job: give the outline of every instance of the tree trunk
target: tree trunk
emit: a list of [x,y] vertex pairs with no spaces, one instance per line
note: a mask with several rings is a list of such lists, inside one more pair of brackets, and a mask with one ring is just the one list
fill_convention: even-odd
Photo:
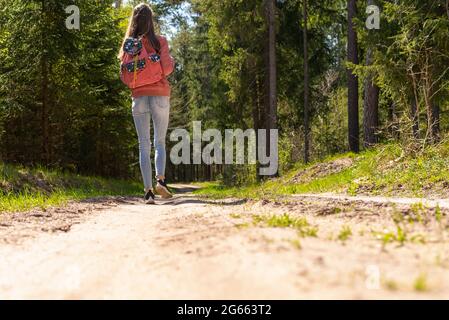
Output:
[[389,132],[392,138],[397,139],[401,138],[400,137],[399,127],[397,119],[397,114],[395,101],[394,103],[391,99],[388,105],[388,124]]
[[430,141],[431,143],[435,143],[439,142],[440,120],[440,113],[439,106],[435,104],[432,97],[433,93],[432,86],[432,73],[430,63],[431,58],[429,56],[426,52],[426,63],[424,69],[424,80],[423,93],[426,110],[427,118],[427,132],[426,136]]
[[[42,151],[41,160],[43,164],[48,165],[49,163],[49,128],[48,99],[48,89],[49,85],[48,72],[48,61],[46,53],[44,52],[41,59],[41,105],[41,116],[40,123],[41,121],[42,139]],[[43,23],[42,38],[42,47],[47,49],[47,43],[45,27],[47,14],[46,10],[45,0],[42,0],[42,15],[44,19]]]
[[432,143],[436,143],[440,142],[440,108],[438,104],[433,103],[432,108],[431,120],[432,126],[431,132],[432,136]]
[[268,119],[269,129],[277,129],[277,76],[276,53],[276,32],[275,5],[275,0],[267,0],[268,30],[268,104],[269,108]]
[[449,0],[446,0],[446,12],[449,19]]
[[[378,128],[378,120],[379,122],[378,114],[379,94],[380,90],[378,86],[373,83],[373,78],[371,74],[367,79],[365,85],[364,111],[363,116],[364,140],[364,147],[370,147],[376,144],[378,141],[376,133]],[[368,56],[372,54],[371,52],[368,52]],[[369,56],[367,60],[371,60]],[[371,62],[368,63],[371,64]]]
[[414,139],[418,140],[420,136],[419,131],[419,117],[417,104],[416,99],[413,98],[411,104],[411,112],[412,128],[412,132]]
[[267,154],[271,153],[271,144],[273,143],[270,138],[270,129],[277,129],[277,75],[276,52],[276,13],[275,0],[266,0],[266,10],[268,29],[268,77],[267,86],[268,84],[267,110],[266,124],[267,134]]
[[[378,141],[376,133],[378,129],[379,123],[379,117],[378,113],[379,105],[379,94],[380,90],[378,86],[373,82],[374,74],[369,74],[366,80],[365,85],[364,110],[363,117],[364,139],[364,147],[370,147],[376,144]],[[366,65],[371,66],[373,62],[373,49],[368,47],[366,58]],[[371,0],[368,0],[368,5],[373,5],[375,1]]]
[[309,72],[308,49],[308,15],[307,0],[303,0],[303,18],[304,22],[303,31],[303,36],[304,58],[304,140],[304,162],[307,163],[310,161],[310,123],[309,119],[310,115],[309,108]]
[[[359,152],[359,129],[358,84],[358,80],[357,76],[353,74],[352,70],[348,68],[347,74],[348,76],[348,138],[350,151],[355,152]],[[347,57],[348,61],[354,64],[358,64],[358,57],[357,34],[354,27],[353,18],[355,18],[357,13],[356,0],[348,0],[348,48]]]
[[[256,77],[255,85],[253,90],[253,102],[252,100],[253,108],[252,113],[253,123],[253,127],[256,132],[260,129],[261,117],[261,113],[263,105],[264,104],[260,102],[263,101],[262,95],[261,82],[259,77],[256,73],[255,77]],[[256,159],[256,181],[260,181],[259,169],[260,165],[258,159]],[[256,133],[256,147],[259,143],[258,136]],[[257,69],[256,63],[252,66]],[[257,158],[257,152],[256,155]]]

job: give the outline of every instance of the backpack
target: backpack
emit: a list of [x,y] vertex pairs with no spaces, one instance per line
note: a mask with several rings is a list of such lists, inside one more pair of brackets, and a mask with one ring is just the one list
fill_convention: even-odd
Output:
[[153,52],[148,52],[141,38],[129,38],[125,40],[123,49],[124,55],[120,70],[120,77],[123,83],[131,89],[135,89],[144,86],[156,83],[163,79],[163,73],[159,55],[153,50]]

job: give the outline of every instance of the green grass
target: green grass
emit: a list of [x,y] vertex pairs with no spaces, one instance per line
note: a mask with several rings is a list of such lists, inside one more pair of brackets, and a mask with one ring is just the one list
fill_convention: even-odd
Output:
[[302,245],[300,240],[298,239],[292,239],[294,240],[290,240],[290,242],[294,247],[295,248],[298,250],[301,250],[302,249]]
[[[353,195],[361,194],[395,196],[410,196],[414,197],[437,196],[445,196],[449,191],[449,140],[437,146],[429,147],[413,154],[405,155],[401,147],[395,144],[383,145],[371,150],[363,152],[357,155],[350,153],[333,157],[307,165],[298,165],[296,169],[289,172],[280,178],[268,180],[262,183],[245,186],[231,187],[226,187],[218,183],[205,183],[200,185],[204,188],[196,191],[197,195],[213,198],[239,198],[262,199],[278,198],[283,195],[310,193],[322,193],[326,192],[343,193]],[[336,171],[326,170],[326,167],[343,160],[349,160],[351,164]],[[293,178],[300,176],[299,182]],[[320,171],[318,176],[316,171]]]
[[135,195],[141,193],[141,187],[139,183],[135,182],[102,178],[98,177],[88,177],[40,168],[28,168],[0,163],[0,213],[9,212],[17,212],[26,211],[35,208],[46,208],[50,206],[58,206],[63,205],[72,200],[80,200],[102,196],[117,195]]
[[413,286],[414,286],[414,290],[418,292],[425,292],[429,290],[428,284],[427,282],[427,278],[425,274],[420,274],[415,280]]
[[303,237],[318,237],[318,228],[310,225],[306,218],[302,217],[294,217],[286,213],[285,213],[281,215],[253,215],[253,224],[258,225],[263,225],[267,227],[276,228],[290,228],[294,229],[298,232],[298,236]]
[[406,232],[401,226],[397,225],[396,226],[396,232],[386,230],[381,232],[378,232],[374,231],[373,234],[376,238],[382,242],[383,246],[385,246],[390,243],[394,243],[395,242],[402,246],[408,240],[408,236]]
[[348,226],[343,226],[338,235],[338,240],[344,242],[349,239],[352,235],[352,231],[350,227]]
[[396,281],[392,280],[386,280],[384,284],[387,289],[388,290],[393,291],[397,291],[399,287]]

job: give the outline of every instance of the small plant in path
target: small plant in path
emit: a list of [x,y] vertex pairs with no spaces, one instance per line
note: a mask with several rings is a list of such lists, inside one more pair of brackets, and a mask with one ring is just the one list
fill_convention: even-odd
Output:
[[429,290],[427,280],[427,278],[425,274],[421,274],[415,279],[414,286],[414,290],[420,292],[424,292]]
[[302,217],[294,217],[286,213],[280,215],[273,215],[269,216],[265,215],[253,215],[253,222],[256,226],[262,224],[268,227],[277,228],[291,228],[297,230],[300,237],[317,237],[318,228],[310,225],[306,218]]
[[352,231],[350,227],[348,226],[343,226],[339,233],[338,238],[339,240],[344,242],[349,239],[352,235]]

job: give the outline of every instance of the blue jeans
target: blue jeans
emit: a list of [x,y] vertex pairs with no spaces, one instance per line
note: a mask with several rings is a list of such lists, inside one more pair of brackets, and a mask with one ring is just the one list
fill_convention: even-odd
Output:
[[166,157],[166,136],[168,127],[170,107],[170,98],[167,96],[142,96],[144,97],[133,98],[132,105],[132,112],[139,141],[140,161],[140,166],[144,184],[146,190],[152,187],[152,168],[150,156],[151,152],[151,142],[150,123],[152,118],[154,129],[155,161],[156,173],[156,177],[161,177],[165,176]]

